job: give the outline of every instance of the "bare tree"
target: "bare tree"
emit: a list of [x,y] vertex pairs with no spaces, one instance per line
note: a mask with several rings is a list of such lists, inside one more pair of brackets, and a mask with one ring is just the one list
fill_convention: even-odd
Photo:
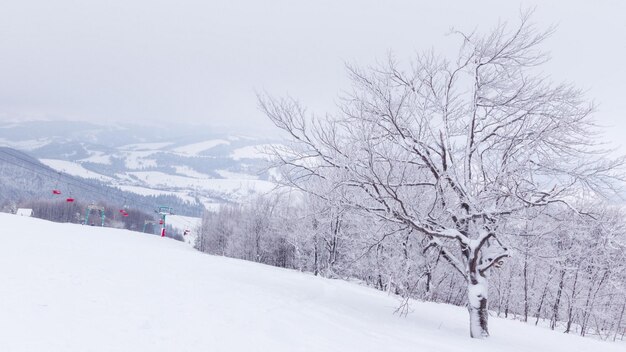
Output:
[[462,41],[458,54],[452,61],[428,52],[418,56],[407,69],[392,59],[376,67],[367,68],[349,67],[348,72],[353,85],[351,93],[343,99],[338,112],[322,118],[311,116],[295,99],[260,97],[260,107],[274,124],[288,133],[293,143],[285,147],[277,147],[275,153],[286,184],[396,226],[399,233],[410,233],[428,240],[427,249],[436,250],[466,282],[471,336],[477,338],[488,337],[488,279],[490,270],[510,254],[503,239],[518,232],[522,226],[510,220],[513,215],[532,207],[566,206],[575,212],[569,201],[588,191],[597,194],[612,190],[622,160],[607,160],[604,151],[594,142],[595,128],[591,116],[593,105],[586,102],[580,90],[568,84],[552,84],[537,68],[548,59],[538,48],[552,31],[538,31],[530,22],[527,13],[515,29],[502,23],[485,36],[456,32]]

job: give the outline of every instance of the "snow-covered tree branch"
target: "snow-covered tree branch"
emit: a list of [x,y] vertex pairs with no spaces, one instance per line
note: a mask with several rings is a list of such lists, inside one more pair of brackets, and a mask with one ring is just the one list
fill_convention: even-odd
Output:
[[537,68],[547,59],[540,47],[552,31],[538,31],[524,14],[516,28],[503,23],[483,36],[458,32],[461,43],[457,57],[448,59],[429,53],[420,55],[406,67],[392,57],[384,64],[370,68],[348,67],[353,90],[342,99],[339,111],[320,118],[310,114],[295,99],[260,96],[260,107],[273,122],[290,136],[292,144],[275,152],[285,184],[334,203],[334,207],[340,207],[389,224],[407,226],[413,235],[429,240],[429,245],[439,247],[445,260],[466,279],[471,336],[477,338],[488,337],[487,310],[489,272],[510,254],[503,238],[511,236],[510,218],[530,208],[570,205],[568,209],[576,209],[573,200],[588,192],[598,196],[615,189],[623,159],[610,160],[602,146],[596,143],[597,131],[592,120],[593,104],[588,103],[581,90],[570,84],[555,84]]

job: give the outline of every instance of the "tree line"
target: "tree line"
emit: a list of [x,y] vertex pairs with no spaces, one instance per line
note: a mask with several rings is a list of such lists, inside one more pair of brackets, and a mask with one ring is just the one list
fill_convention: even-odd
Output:
[[[407,297],[467,306],[471,338],[487,338],[489,310],[506,317],[513,317],[582,335],[596,335],[606,339],[624,338],[625,277],[624,262],[625,248],[623,213],[609,201],[623,185],[624,158],[612,158],[601,142],[593,117],[594,107],[579,88],[567,83],[554,83],[540,70],[548,55],[540,48],[553,30],[540,30],[531,21],[527,12],[516,27],[502,23],[486,34],[455,32],[459,39],[458,54],[450,58],[430,52],[420,54],[406,66],[393,57],[373,67],[347,67],[352,85],[341,98],[337,110],[317,117],[295,99],[259,96],[260,109],[289,137],[285,144],[271,147],[280,182],[291,196],[271,196],[240,206],[227,206],[214,214],[206,214],[197,245],[202,251],[312,272],[322,276],[361,280],[366,284]],[[410,309],[405,302],[398,311]]]
[[[195,245],[199,251],[308,272],[325,277],[355,281],[400,296],[397,313],[406,314],[410,309],[408,298],[465,306],[467,301],[467,290],[460,272],[450,270],[444,251],[433,247],[428,240],[420,239],[409,229],[402,229],[352,212],[330,207],[312,197],[295,201],[286,196],[262,196],[242,205],[225,205],[215,212],[206,212]],[[597,217],[572,217],[569,209],[562,208],[525,214],[533,219],[517,225],[518,232],[507,238],[511,255],[493,270],[489,292],[492,314],[583,336],[592,335],[607,340],[623,340],[626,332],[626,261],[626,226],[624,212],[604,207]]]
[[[79,200],[68,202],[63,199],[49,200],[32,199],[15,202],[5,202],[1,208],[3,212],[15,213],[18,208],[26,208],[34,210],[32,216],[38,218],[56,222],[81,224],[93,226],[102,226],[101,215],[100,210],[91,210],[89,217],[89,222],[85,223],[86,219],[87,209],[89,205],[95,205],[104,208],[104,215],[105,217],[104,226],[140,232],[144,232],[152,234],[158,234],[160,227],[154,216],[137,209],[120,207],[102,202],[90,203],[86,203]],[[166,224],[166,236],[175,239],[179,241],[183,241],[183,235],[177,230]],[[122,210],[128,215],[123,215]]]

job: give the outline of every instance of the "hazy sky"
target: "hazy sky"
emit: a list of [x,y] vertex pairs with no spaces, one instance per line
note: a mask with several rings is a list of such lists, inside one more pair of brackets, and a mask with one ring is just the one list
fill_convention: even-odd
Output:
[[178,121],[237,126],[269,126],[257,108],[255,91],[266,91],[278,95],[290,94],[317,111],[332,108],[338,92],[347,86],[344,71],[345,61],[367,65],[385,57],[390,49],[403,61],[417,51],[431,48],[449,50],[456,41],[445,35],[452,26],[463,30],[488,29],[501,20],[516,20],[522,7],[537,6],[534,20],[542,26],[557,24],[559,29],[544,47],[552,53],[553,61],[543,68],[557,80],[567,80],[589,90],[589,96],[599,103],[598,122],[612,127],[608,133],[609,138],[619,144],[626,129],[626,20],[626,1],[415,1],[336,0],[332,1],[258,0],[232,1],[89,0],[5,0],[0,2],[0,120],[40,117],[108,121],[155,122]]

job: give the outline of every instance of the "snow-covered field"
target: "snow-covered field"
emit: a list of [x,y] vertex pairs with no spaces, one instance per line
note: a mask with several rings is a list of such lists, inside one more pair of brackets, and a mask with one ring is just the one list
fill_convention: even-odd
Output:
[[196,178],[209,178],[209,176],[198,172],[192,168],[188,166],[182,165],[176,165],[178,166],[173,166],[175,169],[177,174],[189,177]]
[[195,244],[195,240],[197,236],[197,232],[201,225],[202,218],[177,215],[167,215],[167,223],[182,233],[184,231],[188,231],[184,238],[185,242],[193,246]]
[[255,193],[265,193],[275,188],[276,184],[268,181],[249,179],[212,179],[208,178],[200,179],[191,177],[176,175],[172,175],[156,171],[141,171],[137,172],[128,172],[149,187],[156,189],[166,188],[189,189],[201,189],[229,195],[236,199],[240,199]]
[[324,279],[293,271],[199,253],[183,243],[150,235],[122,230],[57,223],[0,213],[0,351],[14,352],[21,351],[269,351],[278,352],[309,351],[395,351],[450,352],[454,351],[511,352],[567,351],[572,352],[626,351],[625,343],[610,343],[569,335],[508,320],[492,318],[490,322],[492,337],[485,341],[473,340],[468,337],[467,311],[462,308],[437,304],[413,303],[414,311],[405,318],[392,315],[398,299],[382,292],[342,281]]
[[[26,140],[18,141],[8,140],[0,137],[0,146],[13,148],[21,150],[28,151],[42,147],[51,143],[51,140],[47,138],[43,138],[34,140]],[[10,128],[15,126],[8,125],[4,125],[0,128]]]
[[[149,195],[172,194],[187,202],[207,204],[211,210],[220,204],[236,202],[251,196],[265,193],[276,187],[276,182],[265,172],[267,157],[263,151],[275,140],[264,138],[243,136],[217,132],[213,137],[199,136],[183,127],[175,134],[170,127],[154,132],[138,126],[117,128],[86,123],[70,124],[38,121],[29,123],[3,125],[0,134],[0,145],[24,150],[57,172],[74,176],[102,181],[110,186],[124,186],[136,193]],[[23,140],[12,140],[23,135]]]
[[230,141],[221,139],[215,140],[210,140],[192,144],[186,145],[172,149],[173,152],[179,153],[183,155],[195,156],[202,152],[213,148],[219,145],[226,145],[230,144]]
[[78,161],[83,162],[88,162],[100,164],[110,165],[111,163],[111,155],[108,155],[103,152],[99,151],[90,151],[91,156],[87,157]]
[[[213,195],[232,200],[240,200],[255,194],[264,194],[275,188],[276,184],[270,181],[258,180],[258,176],[224,170],[215,170],[222,178],[212,178],[208,175],[200,173],[185,165],[175,165],[176,174],[169,174],[158,171],[132,171],[116,174],[116,179],[89,170],[77,162],[55,159],[40,159],[41,162],[57,171],[80,177],[95,179],[113,184],[120,189],[143,195],[174,195],[187,202],[194,203],[199,191],[211,192]],[[156,161],[145,157],[152,155],[155,151],[132,151],[124,153],[125,166],[132,170],[140,170],[145,167],[156,167]],[[95,160],[88,158],[81,161],[106,162],[103,155],[94,155]],[[203,199],[203,203],[213,203],[213,198]]]
[[269,149],[274,145],[268,144],[262,144],[260,145],[256,145],[248,146],[236,149],[231,153],[231,157],[235,160],[246,159],[256,159],[254,158],[269,159],[271,156],[271,154],[268,154]]
[[130,192],[141,195],[149,196],[170,195],[176,196],[183,200],[191,203],[195,203],[195,198],[191,196],[184,192],[166,191],[155,189],[137,186],[132,186],[118,185],[116,187],[123,191]]
[[133,151],[124,151],[120,152],[120,154],[124,160],[125,165],[128,169],[135,170],[157,166],[156,160],[148,158],[152,155],[158,152],[154,150],[145,150],[137,151],[131,150]]
[[222,177],[226,179],[250,180],[254,180],[258,179],[258,176],[248,174],[232,172],[227,170],[215,170],[216,173]]
[[172,142],[163,142],[161,143],[140,143],[125,145],[120,147],[121,150],[138,151],[154,151],[159,150],[168,146],[172,144]]
[[77,176],[90,179],[95,179],[106,182],[112,180],[110,177],[88,170],[78,163],[74,162],[56,159],[40,159],[40,162],[50,167],[55,170],[66,173],[70,175]]

